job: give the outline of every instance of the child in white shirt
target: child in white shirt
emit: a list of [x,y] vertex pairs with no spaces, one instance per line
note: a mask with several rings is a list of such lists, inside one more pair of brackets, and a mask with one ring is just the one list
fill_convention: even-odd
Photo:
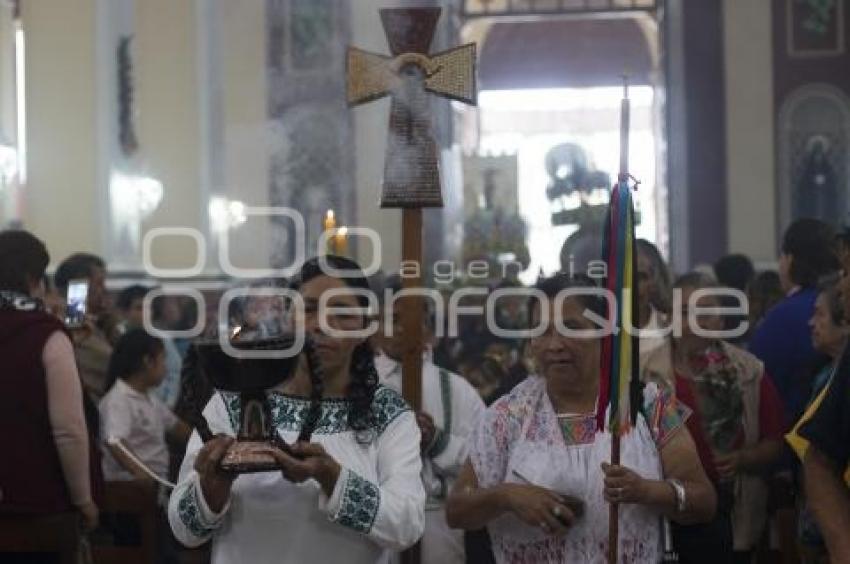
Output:
[[[165,353],[162,341],[149,335],[142,329],[133,329],[124,334],[115,347],[109,364],[109,375],[115,382],[99,404],[106,447],[103,462],[104,478],[108,481],[135,480],[152,480],[150,474],[132,458],[136,458],[160,478],[167,479],[169,466],[169,453],[166,437],[185,443],[188,439],[191,429],[173,414],[170,410],[153,392],[162,381],[166,374]],[[117,446],[119,442],[132,456]]]

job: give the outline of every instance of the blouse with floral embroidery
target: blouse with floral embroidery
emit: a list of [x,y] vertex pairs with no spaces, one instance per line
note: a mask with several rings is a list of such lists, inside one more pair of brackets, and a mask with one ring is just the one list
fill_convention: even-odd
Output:
[[[365,442],[348,425],[349,401],[344,399],[323,399],[321,413],[311,441],[321,445],[342,467],[332,495],[328,498],[314,479],[297,485],[286,481],[279,471],[241,475],[234,482],[230,498],[220,512],[215,513],[208,507],[201,491],[198,474],[193,468],[195,458],[202,445],[196,432],[192,436],[181,468],[179,483],[171,496],[168,515],[174,535],[186,546],[198,546],[212,539],[212,564],[252,562],[330,562],[344,557],[345,562],[360,563],[386,562],[391,551],[399,551],[413,544],[423,532],[425,495],[420,478],[419,430],[412,413],[397,392],[379,386],[372,404],[373,424],[371,441]],[[277,432],[289,443],[296,439],[309,409],[310,401],[269,391],[272,420]],[[241,410],[238,395],[220,391],[214,395],[203,412],[213,432],[234,436]]]
[[[595,431],[595,414],[556,415],[548,396],[544,378],[530,376],[510,393],[489,407],[472,440],[471,461],[480,487],[489,487],[502,483],[530,483],[579,498],[585,502],[585,512],[562,538],[549,535],[539,528],[528,526],[512,514],[504,514],[488,524],[497,563],[606,563],[608,538],[608,504],[604,501],[601,463],[610,461],[611,433]],[[690,411],[666,391],[650,383],[644,390],[644,407],[636,425],[621,441],[621,463],[647,479],[663,479],[659,450],[681,428]],[[621,562],[659,562],[661,554],[661,515],[651,507],[629,504],[620,506],[619,554]]]

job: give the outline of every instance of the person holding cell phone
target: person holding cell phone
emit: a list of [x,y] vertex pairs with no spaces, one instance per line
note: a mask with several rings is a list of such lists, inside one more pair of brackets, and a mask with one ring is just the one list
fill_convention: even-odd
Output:
[[[49,255],[43,243],[27,231],[5,231],[0,234],[0,359],[0,426],[3,430],[4,452],[8,454],[0,465],[0,530],[7,519],[19,523],[31,519],[34,527],[50,527],[54,530],[66,528],[75,539],[79,536],[78,517],[84,530],[93,530],[98,524],[98,507],[94,504],[90,476],[90,444],[83,408],[83,392],[75,363],[71,341],[60,320],[46,310],[41,299],[44,293],[44,273],[49,261]],[[7,561],[8,555],[0,555],[0,561]]]
[[603,318],[607,306],[601,298],[588,292],[596,288],[590,279],[561,274],[537,283],[536,288],[547,300],[532,299],[530,306],[532,328],[541,325],[541,309],[549,308],[542,331],[527,343],[537,371],[488,408],[471,441],[469,458],[459,476],[447,504],[448,525],[469,530],[488,526],[496,562],[605,562],[607,557],[609,502],[620,503],[619,555],[623,562],[659,562],[662,555],[661,516],[685,523],[710,521],[716,509],[716,495],[703,470],[693,442],[684,424],[689,411],[655,385],[645,386],[643,408],[634,429],[621,439],[621,465],[610,465],[611,436],[608,430],[597,432],[595,411],[600,378],[600,337],[576,334],[580,331],[599,328],[585,315],[588,310]]
[[84,253],[77,253],[65,259],[58,267],[54,276],[55,285],[60,294],[64,296],[67,304],[65,322],[72,336],[77,363],[84,388],[90,399],[97,404],[107,392],[110,382],[108,371],[109,360],[112,354],[114,332],[113,319],[109,311],[109,302],[105,284],[106,268],[104,261],[100,257]]

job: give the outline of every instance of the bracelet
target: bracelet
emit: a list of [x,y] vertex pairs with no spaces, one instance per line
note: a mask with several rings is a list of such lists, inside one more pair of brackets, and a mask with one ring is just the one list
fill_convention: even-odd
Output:
[[684,512],[686,508],[687,497],[686,494],[686,490],[683,484],[678,480],[674,478],[666,479],[666,483],[668,483],[674,491],[676,504],[675,505],[676,511],[680,513]]

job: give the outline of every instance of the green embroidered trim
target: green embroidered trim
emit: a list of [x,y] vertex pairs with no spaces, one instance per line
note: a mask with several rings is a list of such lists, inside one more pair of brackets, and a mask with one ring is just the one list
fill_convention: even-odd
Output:
[[[272,419],[276,427],[280,430],[295,432],[300,432],[307,417],[310,407],[310,401],[302,398],[296,398],[280,394],[272,393],[269,397]],[[349,404],[346,400],[323,400],[320,415],[314,432],[321,434],[332,434],[344,432],[349,430],[348,420]]]
[[[271,391],[267,396],[274,426],[279,430],[296,432],[300,431],[309,411],[310,403],[308,399],[293,397]],[[322,401],[322,408],[315,432],[321,434],[331,434],[343,432],[349,430],[348,423],[348,415],[349,401],[338,399],[327,399]],[[230,392],[220,392],[225,402],[234,431],[239,429],[241,414],[241,402],[238,394]]]
[[380,502],[380,490],[375,484],[361,477],[349,469],[342,494],[339,510],[333,521],[357,531],[366,534],[370,532],[376,518]]
[[178,504],[178,515],[180,519],[191,533],[198,538],[206,538],[214,532],[214,528],[205,524],[201,514],[200,503],[197,497],[196,485],[192,484],[183,493]]
[[442,403],[444,416],[443,419],[443,430],[438,429],[433,442],[427,451],[428,456],[433,458],[438,456],[444,452],[449,443],[452,425],[452,408],[451,395],[450,376],[447,371],[440,369],[440,380]]
[[235,434],[240,427],[241,404],[239,395],[235,393],[221,391],[223,392],[219,392],[222,398],[228,413],[231,425],[231,428]]
[[373,401],[372,408],[375,428],[380,436],[390,424],[399,416],[403,413],[411,410],[400,394],[389,388],[382,386],[376,391]]
[[[271,391],[268,395],[273,424],[277,430],[299,432],[303,426],[310,408],[310,400],[291,396]],[[372,405],[374,425],[379,435],[402,413],[410,409],[399,394],[388,388],[381,386],[376,390]],[[324,399],[322,403],[321,413],[314,432],[320,434],[332,434],[350,431],[348,419],[350,403],[347,399]],[[234,392],[220,392],[226,406],[232,427],[235,431],[239,429],[241,414],[241,405],[239,395]]]

